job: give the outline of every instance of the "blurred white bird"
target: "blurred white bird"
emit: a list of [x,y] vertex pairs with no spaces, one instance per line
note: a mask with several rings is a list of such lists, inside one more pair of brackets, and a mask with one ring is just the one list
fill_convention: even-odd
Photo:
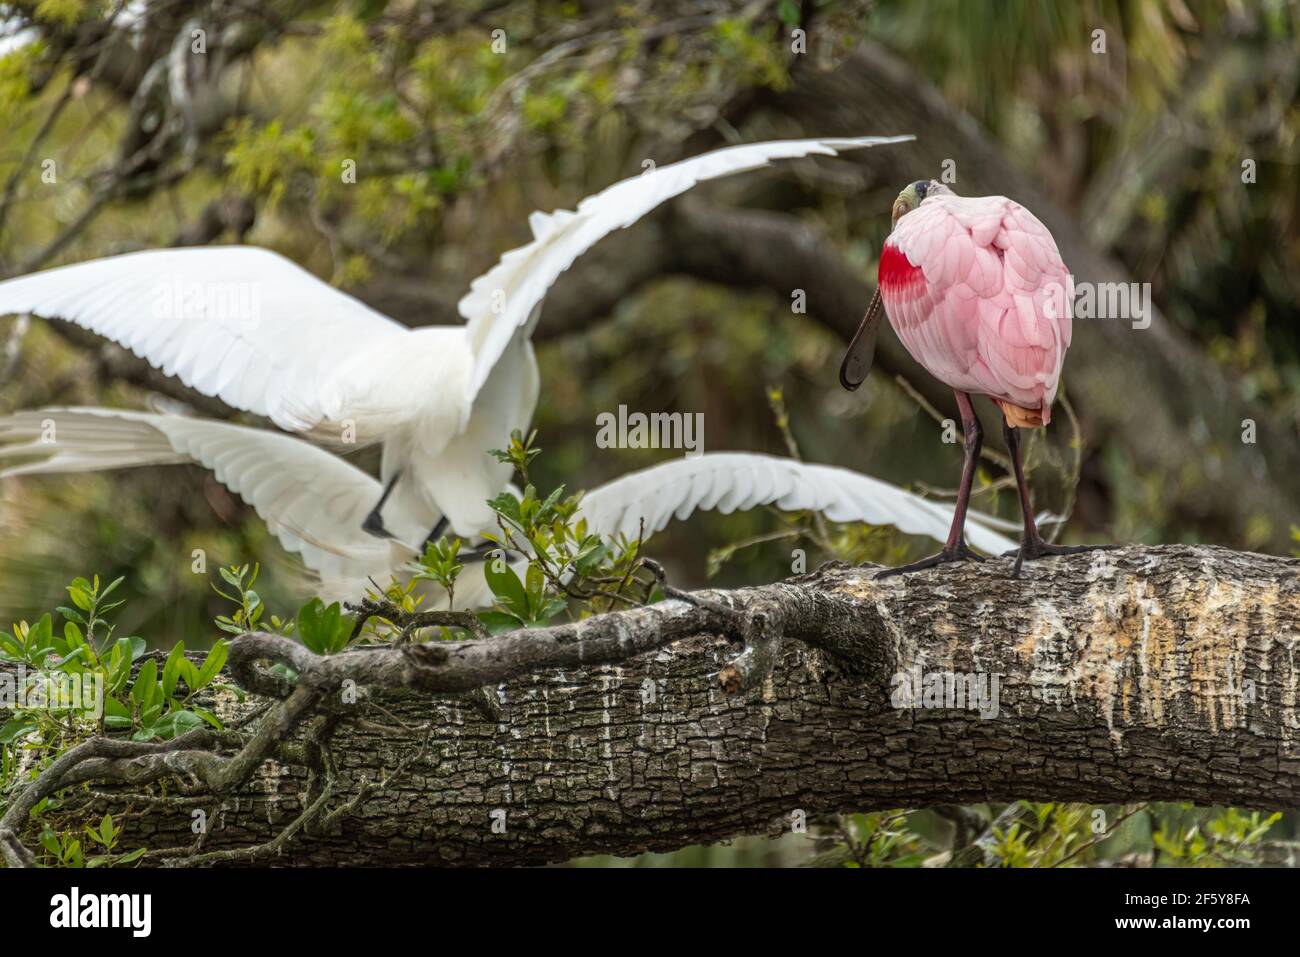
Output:
[[[330,600],[361,598],[371,577],[381,584],[406,570],[419,551],[426,529],[439,523],[441,514],[417,506],[389,512],[395,538],[382,541],[362,531],[360,523],[381,488],[377,480],[352,464],[294,436],[204,418],[97,408],[63,409],[28,410],[0,419],[0,460],[29,459],[0,472],[0,478],[21,474],[86,472],[133,466],[196,463],[205,467],[256,511],[286,550],[300,555],[305,566],[319,577],[315,591]],[[577,515],[586,519],[590,531],[604,538],[650,536],[675,519],[684,520],[698,509],[715,509],[724,513],[767,505],[790,511],[819,511],[832,521],[893,525],[903,532],[944,540],[953,516],[952,508],[851,470],[752,453],[709,453],[693,458],[677,459],[634,472],[585,493]],[[1015,529],[1015,524],[973,511],[967,518],[970,543],[994,555],[1014,548],[1016,543],[994,529]],[[465,608],[492,603],[480,562],[468,564],[457,584],[457,604]],[[473,536],[493,527],[486,521]]]
[[595,243],[700,182],[761,167],[768,162],[911,140],[908,136],[763,142],[726,148],[634,175],[581,202],[575,211],[535,212],[529,220],[534,240],[503,255],[458,303],[467,325],[410,329],[321,281],[277,253],[254,247],[214,247],[150,250],[81,263],[0,282],[0,313],[62,318],[113,340],[185,384],[240,410],[266,416],[280,428],[323,442],[382,443],[381,485],[366,509],[349,500],[359,531],[410,541],[406,521],[413,514],[437,513],[441,521],[421,537],[435,538],[448,525],[461,537],[471,537],[493,521],[485,502],[505,488],[511,469],[487,453],[507,446],[512,430],[526,430],[537,404],[538,372],[530,338],[542,300],[552,283]]

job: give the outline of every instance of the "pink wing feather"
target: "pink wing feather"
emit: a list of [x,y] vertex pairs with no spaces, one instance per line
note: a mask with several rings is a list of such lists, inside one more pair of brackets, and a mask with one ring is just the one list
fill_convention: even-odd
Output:
[[900,220],[882,250],[878,287],[892,326],[911,356],[936,378],[958,391],[985,395],[1025,411],[1027,417],[1004,407],[1009,419],[1020,418],[1019,424],[1049,423],[1065,352],[1071,340],[1069,275],[1050,232],[1027,209],[1004,197],[969,198],[946,194],[932,195]]

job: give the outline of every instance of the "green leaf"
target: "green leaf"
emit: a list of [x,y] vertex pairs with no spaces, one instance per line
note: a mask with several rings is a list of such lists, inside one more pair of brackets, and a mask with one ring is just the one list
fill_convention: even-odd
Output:
[[26,716],[22,716],[11,719],[0,726],[0,745],[8,745],[28,733],[36,727],[36,723],[34,719]]
[[62,858],[62,848],[58,838],[51,829],[46,828],[39,836],[39,841],[46,850],[57,858]]
[[180,673],[180,662],[185,656],[185,647],[183,641],[178,641],[171,651],[164,666],[162,681],[162,689],[164,697],[170,698],[174,693]]
[[35,662],[54,647],[52,620],[50,613],[45,613],[30,630],[26,642],[29,660]]
[[91,595],[84,589],[73,586],[68,586],[67,590],[74,604],[80,609],[84,611],[89,611],[93,606],[93,601]]
[[560,484],[541,504],[537,513],[543,522],[549,520],[550,513],[560,499],[564,492],[564,486]]
[[196,676],[196,683],[190,690],[195,691],[209,684],[221,670],[227,660],[229,652],[229,641],[224,639],[217,642],[210,650]]
[[64,630],[64,634],[65,640],[70,648],[74,648],[82,646],[86,644],[84,635],[77,623],[73,621],[65,621]]
[[568,602],[566,598],[558,597],[549,600],[543,607],[538,617],[539,622],[544,623],[553,617],[565,611],[568,606]]
[[524,587],[518,576],[508,562],[489,554],[484,566],[484,575],[491,590],[501,604],[508,610],[523,618],[527,615],[528,603]]
[[336,602],[328,606],[321,617],[320,624],[322,628],[326,654],[332,654],[338,650],[338,637],[342,619],[340,603]]
[[107,663],[108,679],[108,691],[113,694],[121,691],[125,686],[131,672],[130,639],[123,638],[117,641],[109,654]]
[[326,607],[319,598],[314,598],[300,608],[296,618],[297,633],[304,645],[317,654],[324,655],[334,654],[346,646],[351,634],[352,622],[343,617],[340,604],[336,602]]
[[149,659],[140,669],[131,690],[131,698],[142,711],[148,707],[158,690],[157,675],[157,664],[155,659]]
[[7,633],[0,633],[0,648],[6,656],[20,660],[24,658],[24,652],[23,645],[13,636]]
[[193,706],[189,709],[196,714],[204,721],[217,730],[223,730],[224,726],[220,720],[211,712],[197,706]]
[[82,626],[87,626],[86,618],[79,612],[69,607],[60,605],[55,609],[61,616]]
[[190,710],[171,711],[146,729],[150,736],[170,740],[189,730],[202,724],[205,719]]
[[545,585],[545,576],[539,563],[530,563],[526,571],[525,580],[527,616],[531,620],[535,620],[539,615],[543,605]]
[[487,627],[492,634],[498,634],[524,627],[524,622],[516,616],[505,612],[488,610],[479,612],[478,617],[483,624]]
[[517,526],[523,526],[520,501],[510,492],[504,492],[487,502],[492,510]]
[[67,670],[74,673],[83,670],[78,663],[83,659],[89,659],[90,655],[90,651],[89,646],[83,643],[55,663],[55,667],[63,670]]
[[592,536],[587,540],[583,542],[573,560],[574,567],[580,574],[587,574],[599,566],[609,552],[606,547],[596,536]]
[[324,609],[324,603],[320,598],[314,597],[300,608],[296,616],[297,632],[298,636],[304,645],[317,654],[325,654],[325,649],[320,622]]
[[187,688],[192,692],[197,690],[202,687],[205,683],[199,681],[199,669],[186,657],[182,657],[178,663],[178,668],[179,678],[185,682]]
[[[278,662],[269,669],[272,674],[276,674],[282,677],[287,681],[292,683],[297,681],[298,677],[298,673],[287,665],[282,662]],[[243,701],[242,696],[239,700]]]

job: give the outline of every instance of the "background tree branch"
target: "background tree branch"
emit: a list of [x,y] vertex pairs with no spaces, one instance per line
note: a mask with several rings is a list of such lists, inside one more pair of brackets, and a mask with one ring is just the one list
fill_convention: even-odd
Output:
[[[1008,150],[941,95],[914,66],[868,39],[847,56],[825,57],[835,26],[818,21],[811,26],[812,54],[793,56],[777,32],[772,39],[789,74],[788,85],[736,81],[709,88],[687,120],[647,122],[646,136],[614,138],[613,169],[596,168],[601,182],[630,170],[642,154],[663,162],[718,145],[723,138],[756,138],[774,125],[785,135],[856,134],[865,129],[918,133],[911,147],[873,151],[843,165],[845,183],[822,167],[822,183],[804,183],[805,200],[819,193],[857,196],[892,195],[901,183],[937,173],[943,160],[955,160],[958,192],[1009,194],[1045,220],[1079,280],[1127,282],[1134,277],[1105,253],[1135,214],[1135,204],[1175,162],[1201,148],[1194,122],[1207,90],[1233,100],[1250,94],[1262,42],[1260,25],[1240,22],[1205,52],[1194,82],[1092,178],[1076,221],[1032,177],[1008,161]],[[1194,527],[1203,538],[1284,548],[1300,483],[1300,446],[1294,425],[1243,398],[1243,391],[1189,336],[1157,315],[1144,331],[1115,320],[1081,322],[1067,369],[1067,388],[1077,404],[1089,446],[1113,449],[1139,472],[1167,482],[1172,525]],[[302,4],[291,2],[265,11],[240,7],[207,11],[201,18],[213,55],[184,58],[195,22],[183,8],[165,4],[128,32],[97,21],[65,33],[46,26],[54,52],[50,74],[67,58],[79,82],[92,82],[129,110],[114,164],[99,176],[86,209],[72,219],[73,228],[95,217],[97,196],[136,201],[176,185],[178,176],[222,170],[223,130],[231,118],[258,114],[244,91],[259,62],[290,39],[318,38],[325,29]],[[801,215],[694,202],[610,239],[563,278],[549,297],[539,339],[588,330],[654,278],[676,272],[735,287],[764,288],[786,302],[795,288],[808,292],[810,315],[843,337],[852,333],[871,289],[842,247]],[[431,264],[428,241],[395,244],[370,260],[373,275],[353,284],[358,297],[412,325],[459,322],[454,306],[475,266],[485,266],[501,248],[478,249]],[[613,15],[591,10],[585,31],[576,23],[538,37],[539,54],[502,80],[501,90],[518,92],[600,54],[584,37],[615,29]],[[488,111],[510,127],[477,170],[496,189],[533,164],[538,138],[522,130],[511,96],[499,91]],[[374,44],[391,28],[417,40],[454,34],[472,22],[486,29],[507,5],[493,5],[472,13],[391,11],[366,25]],[[245,239],[258,213],[249,198],[225,197],[210,202],[170,240],[177,245]],[[122,350],[108,350],[102,368],[115,378],[181,398],[210,415],[230,411],[160,377]],[[666,37],[707,41],[718,17],[695,15],[686,7],[649,27],[637,42],[638,56],[649,56]],[[954,411],[948,391],[922,374],[888,334],[879,358],[884,372],[901,374],[947,415]],[[448,198],[448,221],[481,215],[485,189],[466,178],[460,194]],[[405,161],[412,171],[435,168],[442,158],[417,136]],[[737,4],[732,13],[759,26],[773,19],[772,4]],[[1282,70],[1293,86],[1288,48],[1269,47],[1266,71]],[[1253,126],[1272,127],[1285,97],[1251,111]],[[0,208],[10,207],[19,174],[30,175],[30,160],[11,173]],[[73,239],[71,226],[36,255],[45,257]],[[788,192],[762,198],[778,208],[796,205]],[[65,108],[72,83],[50,105],[53,119]],[[51,130],[42,123],[25,152],[31,153]],[[1241,441],[1244,421],[1255,423],[1255,442]],[[383,162],[371,157],[363,168],[382,177]],[[313,209],[315,223],[327,225],[327,210]],[[1095,466],[1086,470],[1087,481],[1105,481]],[[355,223],[342,223],[339,235],[357,234]],[[1110,516],[1091,514],[1089,524],[1104,525]],[[1114,499],[1104,490],[1087,501]]]

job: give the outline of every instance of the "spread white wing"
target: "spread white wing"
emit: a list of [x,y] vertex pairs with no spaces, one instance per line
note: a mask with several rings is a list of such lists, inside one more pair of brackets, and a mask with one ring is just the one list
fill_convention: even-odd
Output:
[[[698,457],[675,460],[634,472],[586,493],[578,513],[587,519],[589,529],[604,537],[624,535],[629,539],[637,538],[643,521],[645,538],[662,529],[673,519],[683,520],[699,509],[730,512],[768,505],[789,511],[818,511],[834,522],[862,522],[875,525],[893,525],[904,533],[928,536],[942,543],[946,539],[954,510],[872,477],[841,468],[752,453],[708,453]],[[965,529],[968,542],[985,552],[996,554],[1016,548],[1018,544],[988,527],[994,518],[970,511]]]
[[360,441],[378,440],[399,429],[413,425],[433,454],[467,425],[473,403],[513,336],[527,323],[551,285],[582,253],[610,232],[630,225],[658,205],[703,181],[760,167],[777,160],[911,140],[912,136],[777,141],[729,147],[660,168],[618,183],[580,203],[576,212],[534,213],[530,219],[535,241],[506,253],[492,270],[475,281],[458,306],[469,326],[411,330],[323,282],[282,256],[256,247],[207,247],[143,251],[52,269],[0,283],[0,314],[28,314],[65,320],[116,341],[167,374],[238,409],[264,415],[288,431],[328,433],[325,427],[353,423]]
[[[300,554],[305,565],[325,579],[363,579],[373,574],[381,583],[412,554],[410,549],[366,534],[360,526],[382,492],[378,481],[349,463],[309,443],[285,434],[199,418],[96,408],[36,409],[0,418],[0,460],[23,460],[0,473],[0,477],[25,474],[85,472],[116,468],[194,462],[212,470],[218,480],[254,508],[286,550]],[[397,537],[418,544],[438,520],[438,515],[391,510],[384,517]]]
[[[589,530],[603,537],[649,538],[675,520],[687,520],[696,510],[716,510],[726,514],[768,505],[788,511],[818,511],[834,522],[891,525],[908,534],[924,535],[944,543],[952,520],[953,508],[921,497],[883,481],[842,468],[804,463],[793,459],[750,453],[707,453],[696,458],[674,460],[634,472],[585,493],[577,515],[587,521]],[[1016,528],[1015,524],[978,512],[968,512],[965,530],[968,542],[990,555],[1016,549],[1017,543],[989,526]],[[461,608],[491,605],[494,599],[483,576],[481,562],[469,563],[456,586],[456,605]],[[368,586],[364,580],[322,582],[322,597],[353,598]],[[438,608],[445,602],[445,593],[435,588],[426,597]],[[518,560],[511,565],[521,577],[527,563]]]
[[[95,408],[37,409],[0,418],[0,460],[21,460],[0,475],[66,473],[193,462],[214,471],[215,477],[256,510],[287,551],[300,554],[305,565],[321,577],[323,593],[356,598],[371,576],[382,583],[413,556],[410,546],[371,537],[360,526],[381,492],[379,482],[347,462],[292,436],[202,418]],[[583,498],[580,513],[593,531],[604,536],[637,536],[643,524],[646,539],[674,519],[683,520],[699,509],[715,509],[724,513],[767,505],[787,510],[816,510],[834,521],[894,525],[902,531],[945,540],[952,510],[876,479],[848,470],[752,453],[710,453],[697,458],[674,460],[635,472],[593,490]],[[427,511],[394,510],[385,514],[390,528],[403,541],[417,544],[440,517]],[[1015,548],[1015,543],[987,526],[1001,521],[971,512],[965,529],[972,545],[995,554]],[[458,607],[469,607],[492,600],[475,570],[458,589]]]
[[[60,267],[0,282],[0,314],[25,314],[64,319],[121,344],[167,374],[238,409],[267,416],[284,429],[303,432],[326,420],[365,419],[369,427],[382,428],[382,415],[400,418],[412,402],[402,390],[417,387],[427,393],[432,377],[412,383],[405,373],[422,371],[418,365],[444,361],[449,345],[427,334],[435,330],[412,331],[322,281],[284,257],[262,248],[234,246],[149,250]],[[446,329],[459,340],[461,331]]]
[[661,204],[704,181],[762,167],[775,160],[813,155],[835,155],[840,151],[912,140],[914,136],[902,136],[774,141],[728,147],[645,172],[619,182],[579,203],[576,211],[535,212],[529,218],[534,240],[504,254],[496,266],[473,282],[469,292],[459,302],[460,313],[467,320],[474,365],[468,397],[473,400],[511,338],[526,324],[551,285],[579,256],[611,232],[629,226]]

